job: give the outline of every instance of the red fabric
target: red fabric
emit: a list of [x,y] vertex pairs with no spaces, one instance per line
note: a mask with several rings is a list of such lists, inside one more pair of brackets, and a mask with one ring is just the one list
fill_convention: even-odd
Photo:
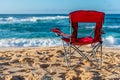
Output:
[[52,30],[51,31],[55,33],[59,33],[60,35],[61,31],[60,30],[56,28],[52,28]]
[[[72,32],[71,38],[73,38],[77,40],[79,38],[77,37],[78,31],[78,22],[92,22],[96,23],[95,30],[94,38],[93,38],[92,42],[90,41],[92,43],[101,41],[101,35],[102,25],[104,21],[104,13],[102,12],[93,11],[87,10],[77,10],[79,11],[75,11],[69,14],[71,25],[73,29],[73,34]],[[83,43],[84,45],[84,40]],[[86,38],[85,39],[86,41]],[[86,45],[86,42],[85,43]]]
[[[71,25],[73,29],[73,32],[70,38],[62,38],[62,40],[66,42],[68,44],[71,42],[76,45],[83,45],[90,44],[102,41],[101,36],[102,33],[103,35],[102,26],[102,25],[104,21],[104,15],[106,15],[102,12],[93,11],[89,10],[79,10],[77,11],[71,12],[69,15]],[[81,22],[92,22],[96,23],[95,29],[95,33],[93,38],[91,37],[78,38],[77,36],[78,32],[78,23]],[[65,34],[61,31],[59,29],[53,28],[52,30],[53,32],[58,34],[62,36],[67,36],[67,37],[70,35]],[[71,41],[70,39],[71,37]]]
[[93,42],[93,38],[91,37],[85,37],[83,38],[76,38],[78,39],[74,38],[71,38],[71,41],[70,40],[70,38],[62,38],[62,40],[66,42],[68,44],[70,43],[68,42],[72,42],[74,45],[80,45],[91,44]]
[[51,31],[58,34],[62,36],[69,37],[69,35],[64,33],[59,29],[55,28],[54,27]]

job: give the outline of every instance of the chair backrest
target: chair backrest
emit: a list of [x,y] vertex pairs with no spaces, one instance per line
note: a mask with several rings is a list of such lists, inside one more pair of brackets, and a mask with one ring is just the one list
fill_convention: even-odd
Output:
[[87,22],[92,23],[90,22],[95,23],[96,23],[94,37],[94,42],[102,41],[101,40],[101,31],[104,20],[104,15],[106,15],[102,12],[87,10],[80,10],[72,12],[69,14],[69,16],[71,25],[73,29],[73,32],[71,36],[72,38],[76,38],[77,40],[78,28],[78,23],[81,22]]

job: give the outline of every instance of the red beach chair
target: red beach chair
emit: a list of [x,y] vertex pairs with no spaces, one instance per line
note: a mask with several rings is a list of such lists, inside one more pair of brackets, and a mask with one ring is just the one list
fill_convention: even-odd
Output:
[[[64,50],[65,60],[67,64],[67,67],[70,67],[71,60],[70,60],[72,55],[76,52],[79,53],[82,58],[80,60],[75,66],[75,67],[82,61],[85,59],[88,61],[89,61],[94,64],[95,64],[99,67],[103,66],[102,65],[102,42],[103,42],[101,37],[102,33],[103,35],[102,26],[104,22],[104,15],[106,15],[102,12],[87,10],[80,10],[72,12],[69,15],[69,17],[71,25],[70,32],[71,34],[69,35],[64,33],[60,30],[56,28],[53,28],[52,31],[53,32],[62,37],[61,39],[62,39],[64,47]],[[79,24],[77,23],[95,23],[95,28],[93,30],[94,33],[93,36],[89,35],[91,36],[79,37],[78,36],[78,30]],[[85,54],[83,51],[82,49],[81,51],[81,46],[85,45],[89,45],[87,44],[92,44],[91,48],[92,48],[91,50],[86,52]],[[68,46],[65,46],[65,43],[70,46],[66,47]],[[97,56],[98,55],[100,56]]]

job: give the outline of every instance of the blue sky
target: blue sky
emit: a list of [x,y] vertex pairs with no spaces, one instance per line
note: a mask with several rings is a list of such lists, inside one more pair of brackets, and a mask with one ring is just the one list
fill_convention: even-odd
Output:
[[93,10],[102,11],[106,13],[118,13],[116,14],[120,13],[120,0],[1,0],[0,3],[0,14],[27,14],[27,13],[32,14],[50,14],[48,13],[53,14],[59,13],[62,14],[67,14],[72,11],[84,9],[85,10]]

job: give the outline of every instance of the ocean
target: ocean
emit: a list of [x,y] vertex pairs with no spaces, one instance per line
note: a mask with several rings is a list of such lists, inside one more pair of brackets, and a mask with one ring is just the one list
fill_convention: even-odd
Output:
[[[62,30],[65,33],[69,34],[70,26],[68,14],[0,14],[0,47],[26,47],[51,46],[58,46],[62,45],[62,41],[61,41],[60,37],[56,37],[52,31],[51,33],[51,29],[54,28],[58,28]],[[103,29],[105,33],[102,37],[103,39],[103,45],[107,47],[120,47],[120,14],[106,14],[105,16],[105,20],[103,25]],[[90,31],[93,27],[95,24],[86,23],[87,25],[88,26],[84,26],[86,24],[81,24],[85,27],[81,27],[79,32],[81,32],[83,33],[78,35],[81,36],[85,36],[89,34],[91,34],[87,32]]]

